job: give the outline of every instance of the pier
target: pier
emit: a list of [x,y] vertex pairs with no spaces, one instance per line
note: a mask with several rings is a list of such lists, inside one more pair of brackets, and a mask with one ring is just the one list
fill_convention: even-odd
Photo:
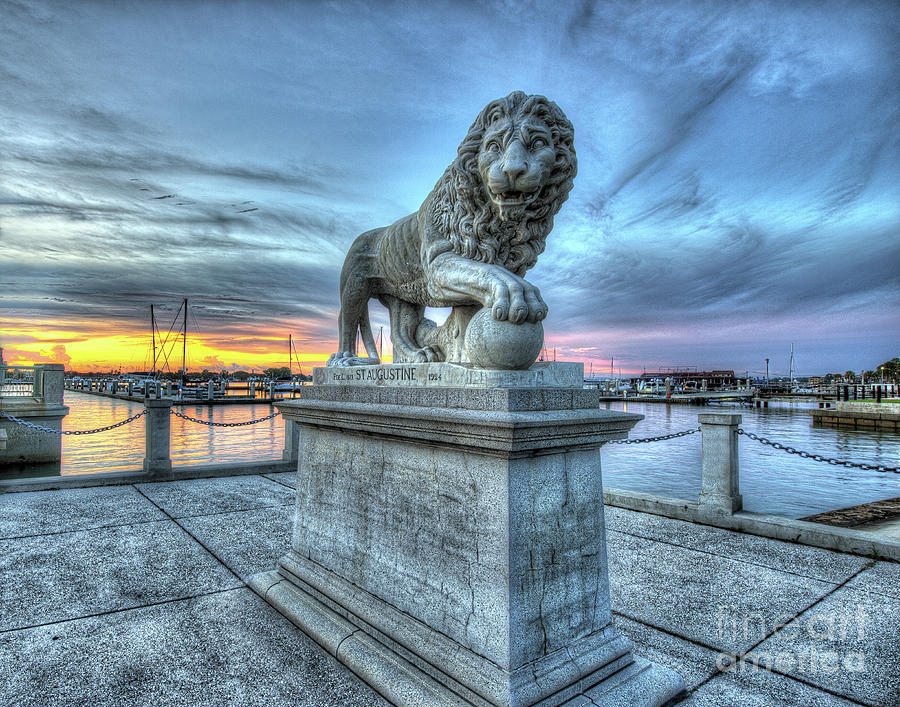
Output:
[[[298,382],[290,389],[283,389],[281,384],[270,382],[227,382],[223,385],[217,386],[211,381],[205,381],[182,388],[174,382],[150,380],[141,381],[142,385],[138,386],[132,381],[114,379],[65,379],[65,390],[136,402],[143,402],[148,399],[166,399],[178,406],[192,405],[272,404],[277,400],[299,397],[303,384]],[[247,391],[247,395],[229,395],[229,391]]]

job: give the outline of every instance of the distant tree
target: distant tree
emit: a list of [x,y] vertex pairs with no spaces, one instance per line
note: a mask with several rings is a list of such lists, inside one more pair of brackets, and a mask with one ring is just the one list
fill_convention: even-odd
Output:
[[885,382],[900,382],[900,358],[896,357],[885,362],[879,366],[879,381],[883,371]]
[[234,371],[232,375],[233,379],[240,381],[245,381],[249,379],[250,373],[246,371],[241,370],[239,371]]
[[272,368],[267,368],[262,372],[265,377],[272,379],[289,378],[291,374],[289,367],[280,367]]
[[843,374],[844,381],[847,382],[851,383],[855,381],[855,374],[853,371],[849,370]]

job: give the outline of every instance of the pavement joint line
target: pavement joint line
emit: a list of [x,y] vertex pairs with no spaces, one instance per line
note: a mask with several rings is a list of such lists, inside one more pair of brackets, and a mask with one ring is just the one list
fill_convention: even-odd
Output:
[[0,629],[0,635],[20,631],[28,630],[110,615],[118,614],[141,609],[169,604],[184,601],[188,601],[208,596],[246,589],[246,585],[237,587],[232,587],[181,597],[177,597],[144,604],[105,611],[31,625]]
[[169,520],[168,518],[151,519],[138,521],[134,521],[81,528],[75,528],[63,530],[7,537],[0,537],[0,542],[22,539],[52,536],[78,532],[121,527],[133,526],[157,522],[161,522]]
[[[621,530],[609,529],[608,532],[618,533],[625,535],[698,552],[731,561],[764,568],[826,583],[833,584],[832,581],[815,577],[786,569],[748,560],[726,557],[723,558],[721,554],[707,550],[679,544],[674,542],[646,536]],[[832,552],[843,554],[848,554],[853,557],[864,559],[863,556],[822,548],[817,548]],[[763,538],[777,542],[789,542],[773,538]],[[744,534],[739,531],[730,531],[739,533]]]
[[220,564],[224,567],[246,587],[246,583],[242,577],[236,572],[215,553],[186,528],[173,517],[167,511],[157,504],[139,489],[135,489],[168,516],[170,520],[209,554]]
[[621,611],[613,609],[611,613],[635,622],[680,640],[682,640],[717,653],[727,653],[727,652],[697,639],[682,635],[668,629],[660,627]]
[[[262,473],[259,475],[268,480],[292,490],[296,490],[295,487],[289,485],[281,481],[272,478],[265,473]],[[287,473],[292,473],[291,471]],[[283,473],[285,472],[280,472]]]
[[752,659],[745,662],[763,670],[784,677],[813,688],[851,702],[857,705],[861,705],[864,707],[880,707],[876,703],[861,702],[856,699],[843,694],[825,686],[819,685],[801,677],[782,672],[774,668],[769,668]]
[[746,656],[764,642],[785,628],[846,585],[855,578],[872,567],[871,562],[867,564],[842,581],[806,607],[766,635],[746,650],[738,654],[733,654],[726,651],[717,651],[721,654],[727,655],[733,659],[725,671],[717,669],[713,674],[697,685],[691,693],[703,686],[720,675],[728,674],[738,662],[746,662],[756,667],[785,677],[857,704],[867,705],[846,696],[787,673],[763,666],[753,659],[745,661]]
[[295,501],[293,500],[288,503],[282,503],[266,506],[260,506],[248,508],[243,508],[219,511],[215,511],[210,513],[204,513],[187,515],[169,516],[173,520],[178,520],[203,517],[221,515],[251,511],[285,507],[294,505]]

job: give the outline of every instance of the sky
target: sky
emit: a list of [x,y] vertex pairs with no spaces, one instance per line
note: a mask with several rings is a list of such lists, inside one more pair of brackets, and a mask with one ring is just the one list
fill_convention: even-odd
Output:
[[[79,371],[150,368],[150,304],[165,338],[185,297],[189,298],[188,368],[257,369],[288,364],[288,335],[306,372],[336,350],[339,272],[347,249],[358,234],[415,212],[453,157],[472,120],[486,103],[515,89],[545,95],[562,107],[574,125],[579,172],[538,263],[527,275],[549,305],[544,341],[552,358],[585,362],[586,371],[626,373],[681,367],[743,371],[787,375],[792,343],[799,374],[871,369],[900,353],[900,5],[890,2],[515,2],[511,0],[438,2],[27,2],[0,0],[0,341],[7,363],[61,362]],[[372,325],[388,339],[387,313],[373,301]],[[180,367],[180,344],[165,343],[172,367]]]

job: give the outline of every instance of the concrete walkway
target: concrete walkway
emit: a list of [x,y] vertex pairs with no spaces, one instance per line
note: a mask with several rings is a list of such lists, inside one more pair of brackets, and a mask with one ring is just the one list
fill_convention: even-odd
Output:
[[[308,705],[386,705],[384,701],[247,588],[243,580],[257,571],[272,568],[288,546],[293,506],[293,473],[0,494],[0,705]],[[635,653],[679,670],[691,691],[684,705],[900,705],[900,565],[607,507],[612,603],[618,627],[636,643]]]

